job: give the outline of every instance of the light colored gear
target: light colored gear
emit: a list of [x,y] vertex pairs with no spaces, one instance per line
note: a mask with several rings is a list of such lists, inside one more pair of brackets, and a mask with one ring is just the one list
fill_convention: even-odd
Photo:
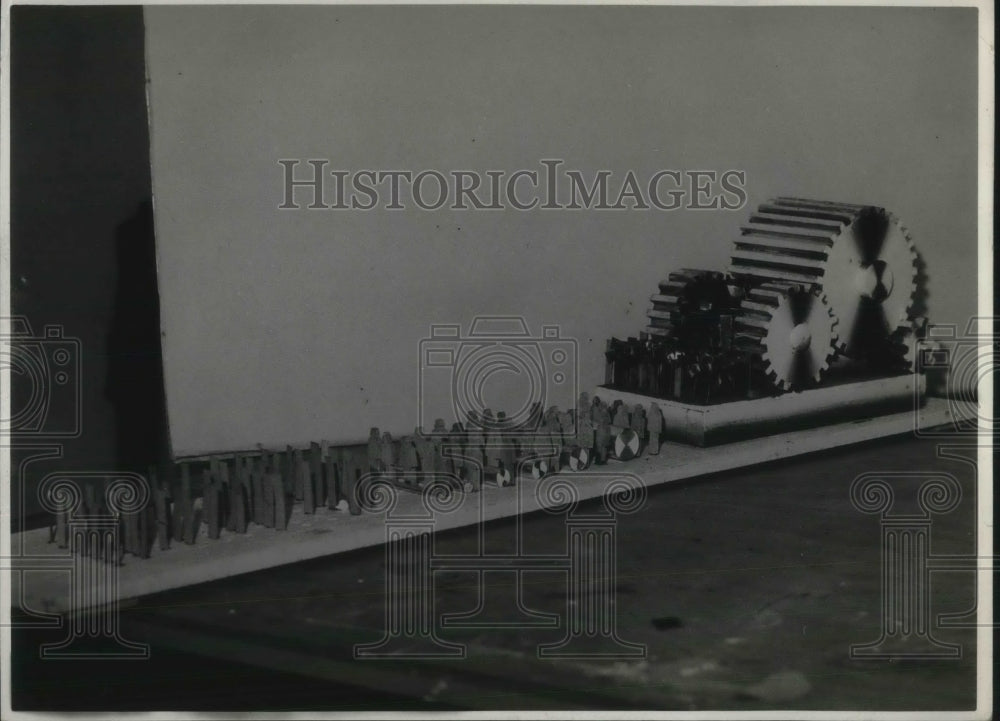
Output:
[[651,306],[647,312],[649,322],[645,331],[654,337],[670,337],[683,334],[685,322],[693,318],[697,311],[718,311],[732,306],[733,302],[725,275],[717,271],[694,269],[683,269],[669,274],[668,278],[659,283],[659,293],[650,296]]
[[785,283],[764,283],[750,291],[741,303],[739,315],[736,322],[736,347],[758,357],[768,377],[775,386],[782,390],[800,389],[820,382],[834,355],[838,336],[837,320],[825,298],[817,289],[804,285]]
[[821,289],[839,322],[838,351],[850,356],[858,356],[909,323],[917,286],[917,255],[908,231],[895,216],[880,207],[780,197],[761,205],[741,228],[741,235],[735,242],[729,269],[734,276],[752,282],[778,282],[795,283]]

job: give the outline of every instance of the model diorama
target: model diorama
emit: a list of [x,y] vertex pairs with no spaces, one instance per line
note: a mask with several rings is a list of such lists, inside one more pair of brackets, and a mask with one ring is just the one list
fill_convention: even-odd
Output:
[[608,341],[606,386],[702,405],[814,387],[847,378],[870,378],[911,372],[913,343],[921,325],[914,317],[917,292],[918,256],[908,233],[894,216],[877,207],[778,197],[760,206],[742,226],[732,252],[728,273],[708,270],[683,270],[671,273],[651,299],[647,328],[636,338]]
[[[181,462],[158,474],[150,470],[151,500],[147,508],[124,517],[120,548],[75,548],[77,552],[117,562],[125,552],[148,558],[154,545],[165,550],[172,542],[195,543],[203,522],[210,540],[224,533],[246,533],[249,523],[283,531],[294,510],[313,515],[323,508],[360,515],[377,484],[419,492],[430,484],[444,484],[455,492],[477,492],[486,484],[500,488],[555,473],[582,471],[593,464],[622,463],[660,454],[663,440],[673,437],[705,444],[709,427],[681,432],[692,416],[711,408],[726,427],[753,425],[756,433],[768,430],[756,415],[776,421],[828,418],[826,410],[872,413],[871,402],[850,404],[852,397],[875,402],[884,413],[900,398],[912,403],[914,345],[922,324],[916,320],[918,256],[907,232],[892,215],[877,207],[780,197],[759,207],[741,227],[727,271],[685,270],[671,273],[653,297],[646,328],[635,337],[607,342],[605,385],[592,393],[580,393],[576,409],[534,406],[526,421],[514,425],[500,409],[481,409],[449,424],[440,418],[429,431],[418,426],[412,435],[394,439],[390,434],[371,427],[367,445],[334,447],[322,441],[304,449],[227,454],[198,462]],[[66,518],[57,515],[49,539],[63,547],[70,545]],[[84,515],[103,516],[99,492],[87,491]],[[192,486],[192,474],[200,470],[200,495]]]

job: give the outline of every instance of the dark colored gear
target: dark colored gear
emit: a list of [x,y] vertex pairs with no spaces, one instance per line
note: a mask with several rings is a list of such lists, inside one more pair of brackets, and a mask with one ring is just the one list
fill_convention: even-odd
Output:
[[654,337],[673,339],[682,348],[704,348],[719,344],[712,339],[719,333],[719,315],[734,311],[738,304],[734,299],[725,275],[716,271],[692,269],[683,269],[669,274],[668,278],[659,284],[659,292],[650,298],[652,304],[647,314],[650,322],[645,331]]
[[915,320],[909,325],[898,329],[889,336],[874,344],[870,350],[865,354],[864,359],[874,369],[892,373],[913,372],[916,362],[917,346],[925,336],[927,327],[927,318],[920,318]]

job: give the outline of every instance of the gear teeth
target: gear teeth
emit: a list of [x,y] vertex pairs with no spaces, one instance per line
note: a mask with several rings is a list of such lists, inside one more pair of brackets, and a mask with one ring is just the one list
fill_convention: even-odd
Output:
[[[861,252],[855,242],[859,231],[867,234],[867,221],[875,217],[886,220],[886,236],[877,259],[885,262],[895,283],[880,301],[892,330],[909,322],[918,290],[918,256],[908,228],[893,214],[878,206],[779,195],[760,205],[741,226],[739,235],[734,241],[728,271],[739,282],[749,287],[792,283],[804,288],[822,291],[838,322],[835,347],[838,354],[851,355],[863,354],[865,349],[852,347],[862,296],[852,275],[861,268]],[[763,301],[762,297],[751,289],[746,296],[754,301]]]
[[[738,347],[742,350],[751,349],[764,365],[765,374],[772,386],[782,391],[792,390],[796,383],[794,372],[796,365],[802,360],[796,354],[802,352],[808,353],[813,368],[808,376],[814,384],[820,382],[835,353],[835,347],[837,320],[824,295],[817,290],[794,283],[766,282],[752,289],[742,301],[736,321]],[[792,332],[795,326],[790,305],[793,294],[808,293],[815,298],[810,315],[800,322],[805,323],[810,330],[810,344],[797,350],[792,347]]]
[[818,205],[810,201],[787,198],[777,198],[759,207],[741,227],[741,234],[735,241],[728,271],[738,277],[748,277],[761,280],[779,280],[810,284],[821,284],[829,250],[852,220],[855,210],[844,210],[841,206]]
[[925,336],[927,322],[926,318],[915,318],[907,325],[896,329],[879,348],[874,349],[870,352],[867,360],[877,368],[899,372],[913,372],[916,361],[917,346]]
[[714,304],[723,298],[725,303],[731,303],[732,294],[729,289],[729,281],[722,272],[688,268],[684,268],[670,273],[667,278],[658,283],[659,292],[650,297],[651,305],[647,311],[648,324],[645,332],[664,338],[672,337],[681,331],[689,305],[699,306],[705,299]]
[[790,207],[807,207],[819,210],[829,210],[833,212],[839,212],[846,213],[859,212],[869,206],[864,205],[822,200],[798,198],[785,196],[780,196],[771,202],[780,205],[786,205]]
[[818,209],[786,204],[782,205],[773,201],[759,206],[758,212],[771,213],[791,218],[833,222],[838,223],[850,223],[853,217],[853,212],[846,212],[827,209]]
[[752,299],[749,299],[743,302],[743,307],[748,310],[760,313],[769,313],[773,306],[768,303],[758,302]]
[[829,370],[831,362],[836,354],[836,346],[839,336],[837,328],[838,328],[839,322],[832,309],[825,294],[815,288],[812,293],[819,301],[821,309],[825,310],[826,314],[826,321],[825,328],[829,332],[828,351],[822,355],[813,375],[813,381],[817,384],[821,382],[824,374]]
[[[736,241],[737,249],[745,251],[770,252],[782,251],[793,257],[800,257],[804,259],[825,259],[827,251],[830,245],[815,239],[798,237],[788,234],[744,232],[743,236]],[[742,230],[746,231],[748,227],[744,226]]]
[[805,214],[790,214],[787,209],[775,207],[761,206],[749,219],[748,223],[756,227],[767,228],[773,226],[781,226],[791,228],[799,228],[805,231],[822,231],[838,233],[843,225],[839,222],[829,218],[818,218]]
[[[781,222],[776,220],[771,223],[763,223],[758,216],[753,216],[750,222],[740,226],[743,235],[749,238],[759,237],[768,239],[777,238],[798,239],[806,244],[815,242],[819,247],[832,245],[831,235],[839,234],[839,228],[821,229],[810,229],[802,227],[800,223],[794,222]],[[753,222],[756,218],[757,222]]]

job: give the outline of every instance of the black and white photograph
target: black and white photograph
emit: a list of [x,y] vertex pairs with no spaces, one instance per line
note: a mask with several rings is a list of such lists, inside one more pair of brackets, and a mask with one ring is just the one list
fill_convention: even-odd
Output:
[[0,475],[0,676],[3,718],[256,718],[989,719],[993,717],[993,374],[999,353],[994,292],[994,5],[984,0],[863,3],[390,3],[56,4],[3,0],[0,21]]

